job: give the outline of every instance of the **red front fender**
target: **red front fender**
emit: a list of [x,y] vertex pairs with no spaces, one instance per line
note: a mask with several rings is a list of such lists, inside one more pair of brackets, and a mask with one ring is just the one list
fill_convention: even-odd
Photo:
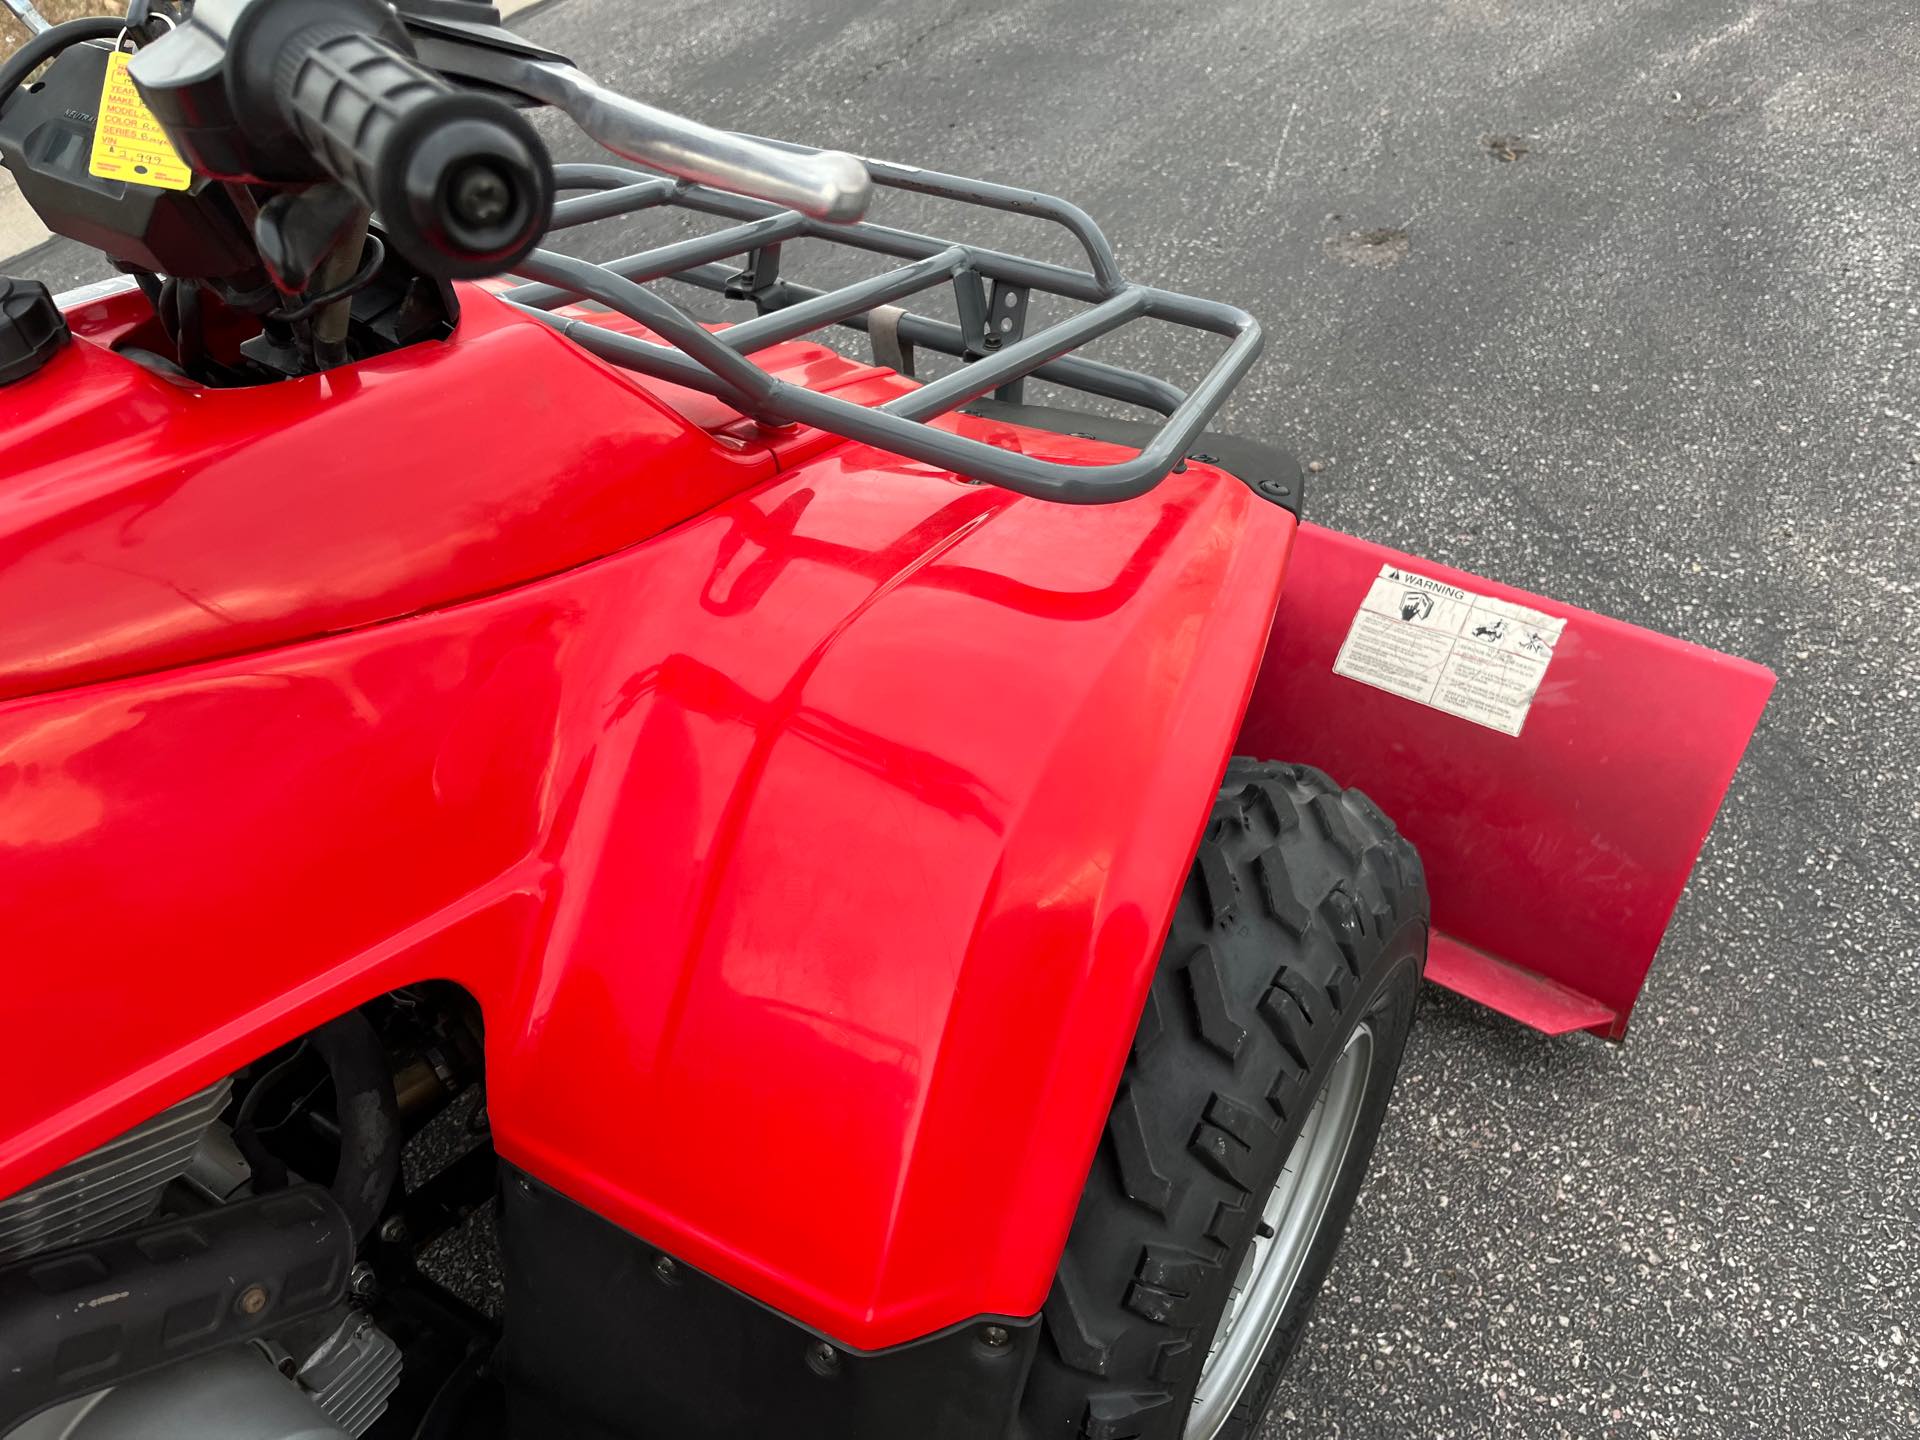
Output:
[[[1033,1313],[1044,1299],[1174,901],[1257,670],[1293,532],[1292,517],[1209,468],[1196,465],[1136,503],[1085,510],[1047,507],[863,450],[840,450],[616,556],[486,599],[336,637],[0,706],[9,1000],[0,1019],[0,1194],[14,1189],[191,1090],[369,996],[431,976],[464,983],[486,1011],[490,1110],[500,1153],[631,1230],[854,1348],[880,1348],[982,1313]],[[1031,435],[1023,443],[1070,455],[1082,442]]]

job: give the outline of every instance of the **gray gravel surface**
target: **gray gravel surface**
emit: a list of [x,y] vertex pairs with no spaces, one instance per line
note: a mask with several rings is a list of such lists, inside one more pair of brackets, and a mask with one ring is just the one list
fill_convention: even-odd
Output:
[[[1269,355],[1226,418],[1325,462],[1312,512],[1325,522],[1770,664],[1783,682],[1667,942],[1628,1046],[1542,1039],[1443,995],[1428,1004],[1371,1184],[1267,1437],[1920,1436],[1920,999],[1920,672],[1915,639],[1920,603],[1920,229],[1920,20],[1907,0],[1195,0],[1041,0],[993,5],[936,0],[562,0],[521,23],[624,91],[719,122],[1052,189],[1077,199],[1107,225],[1130,272],[1243,302],[1268,324]],[[93,276],[86,257],[53,245],[24,267],[60,284]],[[485,1288],[485,1246],[471,1243],[448,1264]],[[636,247],[633,226],[586,237],[599,255]]]

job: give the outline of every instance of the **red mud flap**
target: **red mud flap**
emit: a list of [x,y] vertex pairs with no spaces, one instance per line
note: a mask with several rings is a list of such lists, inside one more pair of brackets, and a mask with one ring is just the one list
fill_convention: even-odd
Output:
[[1238,753],[1309,763],[1368,793],[1418,846],[1429,874],[1435,915],[1428,978],[1549,1034],[1585,1030],[1619,1040],[1675,906],[1775,680],[1765,668],[1312,525],[1301,525],[1272,639],[1237,746]]

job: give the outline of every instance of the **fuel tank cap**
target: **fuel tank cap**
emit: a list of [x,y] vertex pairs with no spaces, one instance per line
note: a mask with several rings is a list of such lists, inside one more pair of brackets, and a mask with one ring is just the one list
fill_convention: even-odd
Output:
[[44,283],[0,275],[0,386],[28,377],[46,364],[69,337],[67,324]]

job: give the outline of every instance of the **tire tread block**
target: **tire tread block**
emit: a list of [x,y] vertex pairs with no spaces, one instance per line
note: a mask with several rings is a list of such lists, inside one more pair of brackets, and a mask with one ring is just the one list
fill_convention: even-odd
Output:
[[1201,945],[1193,951],[1185,967],[1191,1003],[1199,1036],[1230,1063],[1237,1060],[1246,1041],[1249,1027],[1241,1017],[1230,993],[1217,956],[1212,945]]
[[1162,1216],[1167,1213],[1173,1199],[1173,1183],[1156,1163],[1151,1151],[1146,1123],[1132,1089],[1128,1086],[1117,1098],[1110,1117],[1109,1130],[1124,1189],[1131,1199]]
[[[1307,1087],[1353,1018],[1345,1014],[1375,956],[1427,905],[1418,856],[1371,800],[1309,768],[1234,760],[1207,825],[1111,1112],[1104,1160],[1096,1162],[1043,1323],[1056,1342],[1037,1357],[1023,1413],[1027,1434],[1098,1440],[1180,1440],[1190,1395],[1227,1290],[1227,1270],[1258,1219],[1262,1202],[1313,1099]],[[1235,1440],[1250,1436],[1272,1377],[1267,1375],[1224,1434]]]

